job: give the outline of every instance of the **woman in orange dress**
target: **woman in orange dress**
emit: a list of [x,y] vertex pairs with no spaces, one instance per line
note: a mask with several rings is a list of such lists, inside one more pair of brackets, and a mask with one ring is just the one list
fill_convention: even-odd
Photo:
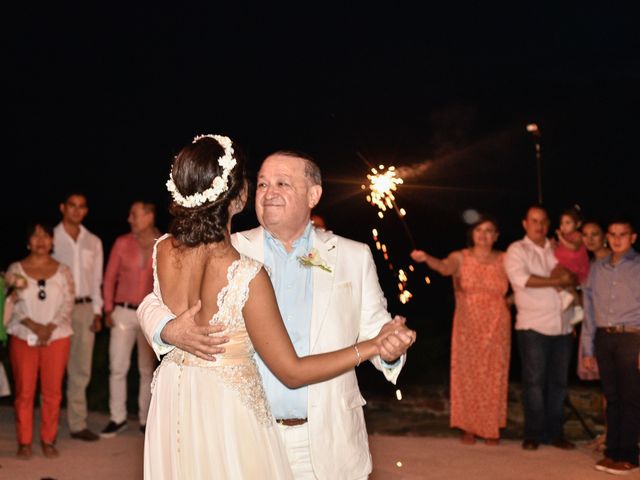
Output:
[[498,445],[500,435],[499,429],[506,426],[507,410],[508,374],[511,338],[511,318],[505,296],[508,289],[508,281],[503,264],[503,252],[494,250],[493,246],[499,235],[497,224],[493,219],[482,217],[470,227],[470,248],[452,252],[446,259],[438,259],[420,250],[414,250],[411,254],[413,261],[425,263],[434,270],[445,276],[452,276],[456,301],[452,337],[450,393],[451,427],[462,429],[461,442],[473,445],[476,436],[484,438],[487,445]]

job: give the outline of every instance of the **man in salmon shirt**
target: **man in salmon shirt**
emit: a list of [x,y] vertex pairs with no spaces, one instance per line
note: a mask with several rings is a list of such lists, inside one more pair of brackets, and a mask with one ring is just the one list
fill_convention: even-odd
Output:
[[110,328],[109,361],[110,370],[109,383],[109,397],[110,421],[99,435],[104,438],[113,437],[127,428],[127,411],[126,407],[127,387],[127,378],[133,346],[137,344],[138,367],[140,376],[139,393],[138,398],[140,429],[144,434],[151,394],[150,385],[156,362],[154,353],[142,334],[135,312],[142,299],[153,290],[152,251],[155,240],[161,235],[155,226],[155,204],[136,201],[131,205],[128,218],[131,229],[130,233],[120,236],[116,240],[110,254],[103,282],[103,291],[105,314],[105,325]]

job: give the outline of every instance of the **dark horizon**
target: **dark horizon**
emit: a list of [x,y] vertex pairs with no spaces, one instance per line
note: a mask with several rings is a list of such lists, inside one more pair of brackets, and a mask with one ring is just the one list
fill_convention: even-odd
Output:
[[[386,237],[393,261],[405,263],[411,245],[393,214],[381,222],[360,189],[370,164],[405,166],[429,164],[429,168],[399,188],[398,204],[408,210],[406,221],[418,245],[441,257],[465,244],[464,210],[473,209],[493,213],[501,224],[500,250],[523,235],[519,221],[526,206],[537,199],[534,145],[525,125],[534,122],[541,128],[544,205],[550,209],[553,233],[560,211],[578,203],[586,216],[605,220],[618,212],[628,212],[638,226],[637,147],[640,65],[634,16],[618,5],[580,6],[565,12],[561,6],[527,6],[494,12],[483,6],[452,11],[424,5],[422,10],[349,6],[306,12],[270,6],[252,10],[205,6],[70,6],[57,4],[40,7],[18,6],[11,12],[9,26],[6,155],[3,165],[6,233],[0,258],[0,269],[25,256],[24,225],[40,217],[58,222],[58,205],[65,192],[78,189],[87,193],[90,209],[85,225],[103,239],[106,257],[116,236],[128,232],[127,211],[133,200],[144,199],[158,204],[160,228],[166,229],[168,196],[165,187],[172,156],[197,133],[222,133],[234,138],[248,155],[252,179],[263,157],[283,148],[302,150],[316,157],[325,177],[324,194],[318,209],[336,233],[372,244],[370,231],[374,226]],[[436,318],[450,318],[452,299],[448,280],[432,275],[433,285],[415,287],[415,297],[406,308],[395,299],[395,280],[390,278],[381,259],[375,255],[391,311],[407,311],[424,333],[447,336],[450,324],[436,325]],[[250,208],[235,222],[235,229],[257,225]],[[446,357],[448,345],[430,354]]]

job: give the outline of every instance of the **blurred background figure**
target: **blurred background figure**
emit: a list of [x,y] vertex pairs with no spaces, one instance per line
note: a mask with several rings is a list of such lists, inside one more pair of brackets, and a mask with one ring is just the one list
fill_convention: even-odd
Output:
[[310,218],[312,223],[315,228],[317,228],[325,230],[327,229],[326,221],[325,221],[324,217],[316,213],[312,213]]
[[604,232],[601,224],[594,220],[590,220],[585,222],[584,222],[581,228],[582,240],[587,250],[592,256],[593,260],[599,260],[604,258],[610,254],[611,250],[608,248]]
[[456,302],[452,331],[450,393],[451,413],[450,426],[462,430],[461,442],[473,445],[476,436],[482,437],[489,446],[498,444],[500,435],[499,429],[506,426],[507,408],[508,374],[511,338],[511,318],[505,297],[509,286],[503,263],[503,252],[492,249],[499,235],[496,221],[482,215],[469,229],[469,248],[453,252],[444,260],[438,259],[421,250],[415,250],[410,254],[413,261],[425,263],[434,270],[445,276],[452,276]]
[[605,457],[596,463],[595,469],[614,474],[626,474],[639,471],[640,405],[640,298],[638,287],[640,283],[640,254],[632,247],[638,236],[631,221],[626,218],[618,218],[608,223],[607,238],[612,254],[593,264],[584,291],[585,311],[586,315],[581,334],[582,352],[585,369],[594,369],[598,364],[602,387],[606,400],[606,421],[607,427]]
[[[611,252],[607,246],[606,239],[602,226],[598,221],[590,220],[583,223],[581,229],[582,239],[585,246],[591,257],[591,264],[608,256]],[[590,370],[585,367],[582,353],[583,347],[579,340],[577,367],[577,374],[580,379],[585,381],[594,380],[600,380],[597,364]],[[590,444],[595,450],[600,451],[604,450],[606,434],[600,434]],[[606,401],[603,395],[602,398],[603,414],[606,408]]]
[[51,227],[40,222],[29,228],[27,247],[30,253],[26,258],[10,265],[8,272],[26,278],[26,287],[15,291],[15,302],[7,329],[11,337],[9,352],[15,383],[16,430],[18,443],[17,458],[28,459],[32,454],[34,400],[38,375],[40,380],[41,407],[40,438],[44,456],[51,458],[60,455],[55,447],[62,394],[62,384],[70,350],[71,318],[75,296],[72,275],[69,268],[52,259],[53,231]]
[[[522,399],[524,410],[524,438],[521,447],[526,450],[537,450],[542,442],[558,448],[568,450],[576,447],[565,438],[563,409],[568,389],[568,374],[573,342],[573,329],[568,315],[563,312],[563,304],[557,290],[576,286],[575,275],[558,264],[551,241],[547,237],[550,222],[546,209],[537,203],[527,209],[522,221],[525,237],[510,244],[505,255],[505,269],[513,290],[517,313],[515,327],[521,361]],[[570,308],[568,314],[574,313]]]
[[566,210],[561,214],[559,227],[556,231],[558,243],[554,251],[558,264],[567,269],[576,275],[580,284],[584,284],[587,278],[589,269],[589,261],[586,247],[583,242],[582,235],[580,229],[582,222],[580,212],[574,207]]
[[[558,262],[558,265],[568,270],[576,276],[580,285],[586,282],[589,269],[589,260],[586,247],[583,243],[580,228],[582,223],[580,211],[577,207],[572,207],[564,211],[560,217],[559,227],[556,231],[557,244],[554,250],[554,254]],[[563,309],[568,309],[573,306],[572,317],[570,321],[572,325],[578,323],[583,319],[582,300],[578,290],[574,287],[567,287],[563,289],[558,288],[562,301]]]
[[55,259],[69,267],[73,275],[76,298],[71,319],[73,332],[67,372],[66,398],[67,402],[67,414],[71,438],[86,441],[97,441],[99,436],[87,428],[87,417],[88,413],[86,391],[91,375],[95,333],[101,330],[102,310],[102,298],[101,287],[103,272],[103,250],[101,240],[81,224],[88,213],[87,197],[81,193],[75,192],[67,195],[59,207],[63,219],[54,229]]
[[140,429],[144,434],[151,395],[150,385],[156,362],[154,353],[142,334],[136,314],[138,306],[145,296],[151,292],[153,287],[152,253],[154,242],[161,235],[155,226],[155,204],[138,201],[131,204],[128,220],[132,231],[117,238],[111,251],[105,273],[103,285],[105,316],[105,325],[111,329],[109,344],[109,398],[110,420],[99,436],[106,438],[113,437],[127,428],[127,375],[129,370],[133,347],[137,345],[137,359],[140,378],[138,400]]
[[[586,249],[592,257],[591,264],[596,261],[604,258],[612,252],[607,248],[605,235],[602,227],[596,220],[591,220],[584,223],[581,228],[582,240]],[[592,371],[585,368],[582,356],[582,345],[579,341],[578,361],[577,366],[577,375],[582,380],[599,380],[599,374],[596,365]]]

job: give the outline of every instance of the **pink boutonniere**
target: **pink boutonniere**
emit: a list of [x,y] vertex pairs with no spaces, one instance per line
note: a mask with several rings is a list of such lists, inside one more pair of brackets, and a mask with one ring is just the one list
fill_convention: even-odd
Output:
[[317,249],[313,247],[306,255],[298,257],[300,264],[306,267],[317,267],[321,269],[330,273],[332,272],[331,267],[321,258]]

